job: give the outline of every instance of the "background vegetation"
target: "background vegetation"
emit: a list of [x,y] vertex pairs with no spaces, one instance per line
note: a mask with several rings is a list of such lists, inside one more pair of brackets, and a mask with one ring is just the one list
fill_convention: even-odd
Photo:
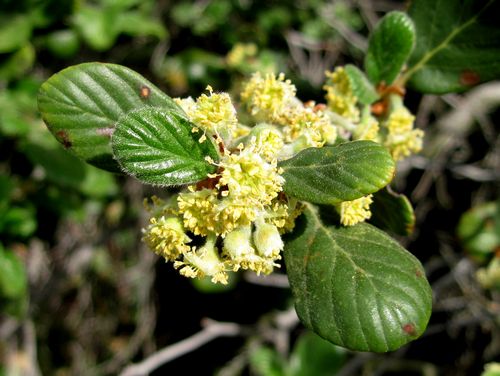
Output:
[[224,289],[182,278],[140,243],[140,228],[145,225],[142,198],[157,192],[131,179],[97,170],[67,153],[46,130],[36,108],[36,93],[43,80],[67,66],[87,61],[106,61],[134,68],[172,96],[197,96],[209,83],[215,90],[235,92],[244,77],[255,70],[283,72],[297,85],[300,99],[323,101],[324,70],[348,63],[361,64],[367,44],[367,37],[379,18],[391,10],[405,10],[403,2],[382,0],[296,1],[209,0],[201,1],[101,0],[74,1],[2,0],[0,8],[0,375],[103,375],[120,374],[129,363],[136,362],[215,323],[205,319],[238,324],[227,335],[164,365],[156,374],[165,374],[344,375],[467,375],[480,374],[485,364],[500,359],[500,239],[500,211],[498,201],[500,159],[498,130],[500,95],[500,82],[489,82],[463,94],[436,96],[407,92],[406,103],[417,115],[417,125],[427,133],[424,152],[399,164],[395,189],[408,195],[415,206],[417,222],[413,235],[399,240],[424,263],[436,297],[430,326],[422,338],[391,354],[350,353],[327,344],[299,326],[291,306],[286,277],[280,273],[259,280],[244,273]]

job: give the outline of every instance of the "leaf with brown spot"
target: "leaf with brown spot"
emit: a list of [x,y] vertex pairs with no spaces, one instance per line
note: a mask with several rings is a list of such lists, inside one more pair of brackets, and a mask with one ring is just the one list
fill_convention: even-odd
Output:
[[417,34],[416,45],[408,64],[409,68],[402,81],[408,81],[413,88],[425,93],[442,94],[450,92],[458,92],[466,90],[474,85],[496,79],[500,76],[500,15],[500,0],[413,0],[408,12],[415,25]]
[[113,156],[110,141],[116,122],[129,111],[149,106],[158,107],[185,117],[184,112],[173,100],[136,72],[120,65],[100,63],[84,63],[63,70],[49,78],[41,87],[38,96],[38,106],[43,118],[49,129],[61,143],[78,157],[89,163],[106,170],[118,172],[120,168]]
[[[298,219],[294,232],[287,241],[284,255],[287,271],[299,318],[305,326],[332,343],[354,350],[380,352],[393,351],[421,335],[426,327],[431,313],[432,291],[419,261],[385,233],[366,223],[348,227],[340,227],[324,224],[329,222],[328,213],[334,209],[327,207],[317,208],[307,203],[305,213]],[[419,270],[420,276],[416,275],[415,270]]]

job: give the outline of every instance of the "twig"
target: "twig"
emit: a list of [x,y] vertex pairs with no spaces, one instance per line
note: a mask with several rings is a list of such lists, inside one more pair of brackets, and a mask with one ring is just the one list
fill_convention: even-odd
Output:
[[26,375],[33,376],[37,376],[41,375],[40,368],[39,370],[37,351],[36,333],[34,324],[30,319],[24,322],[22,329],[23,329],[23,335],[24,351],[29,360],[29,373]]
[[119,376],[142,376],[147,375],[154,370],[167,363],[202,346],[207,343],[219,337],[227,336],[225,337],[238,336],[241,332],[241,326],[235,323],[226,323],[207,320],[207,324],[204,329],[194,335],[161,350],[155,353],[143,361],[139,363],[128,366]]

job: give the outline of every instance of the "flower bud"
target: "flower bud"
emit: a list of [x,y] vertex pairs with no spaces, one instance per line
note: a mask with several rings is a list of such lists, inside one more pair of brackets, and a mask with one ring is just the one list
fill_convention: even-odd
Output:
[[251,226],[249,225],[247,226],[241,226],[230,232],[225,236],[224,241],[224,250],[229,257],[234,260],[242,259],[246,255],[251,254],[255,252],[251,244]]
[[256,226],[253,236],[253,240],[259,254],[264,257],[269,258],[277,258],[280,252],[283,248],[284,244],[279,233],[278,229],[275,225],[267,223],[261,218],[260,218],[255,222]]

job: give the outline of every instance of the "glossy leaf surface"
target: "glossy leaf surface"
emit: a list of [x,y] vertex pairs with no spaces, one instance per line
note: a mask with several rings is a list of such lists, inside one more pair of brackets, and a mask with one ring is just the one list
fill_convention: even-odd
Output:
[[[412,20],[405,13],[394,11],[385,15],[376,27],[370,37],[368,49],[365,59],[365,69],[368,76],[373,83],[378,84],[383,82],[388,85],[391,84],[401,71],[413,48],[415,40],[415,30]],[[433,11],[431,6],[428,11]]]
[[324,224],[323,214],[315,207],[308,205],[304,214],[298,221],[294,234],[287,244],[284,255],[289,279],[298,315],[304,325],[332,343],[354,350],[380,352],[392,351],[421,335],[427,325],[431,313],[432,297],[431,290],[420,262],[385,233],[366,223],[348,227],[337,227]]
[[52,133],[63,146],[87,162],[101,168],[112,171],[120,171],[118,166],[112,155],[110,140],[116,123],[121,116],[134,109],[150,106],[165,108],[183,115],[182,111],[171,99],[143,77],[134,71],[119,65],[99,63],[85,63],[65,69],[49,78],[41,87],[38,97],[39,108],[43,119]]
[[338,146],[326,146],[322,148],[310,148],[302,151],[293,157],[280,163],[284,171],[283,176],[285,180],[284,191],[288,194],[302,200],[320,204],[335,204],[340,202],[353,200],[377,191],[389,183],[393,177],[395,166],[394,162],[385,148],[372,141],[355,141],[345,143]]
[[214,160],[218,160],[218,155],[211,141],[207,139],[202,144],[198,140],[200,136],[192,133],[192,124],[187,120],[174,112],[157,108],[143,108],[129,113],[118,121],[112,140],[113,152],[123,170],[145,183],[157,185],[169,186],[193,183],[207,178],[207,174],[215,172],[215,167],[206,161],[204,157],[209,156]]

